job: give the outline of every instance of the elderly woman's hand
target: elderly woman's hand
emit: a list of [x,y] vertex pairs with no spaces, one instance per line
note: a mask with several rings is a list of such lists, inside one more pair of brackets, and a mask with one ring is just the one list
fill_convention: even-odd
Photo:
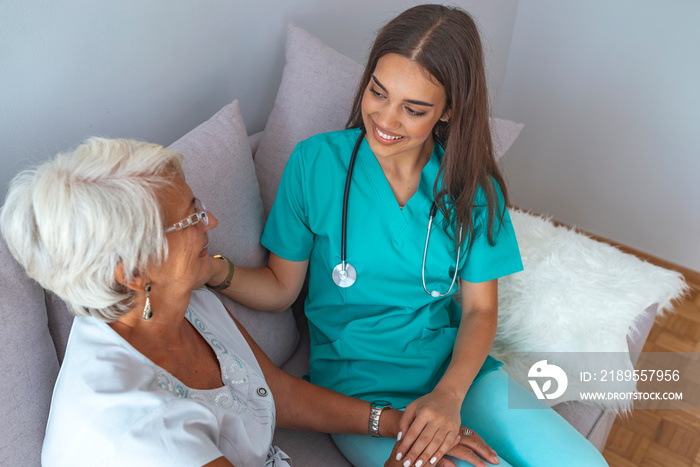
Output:
[[[405,463],[396,460],[396,455],[398,451],[399,443],[399,441],[395,444],[389,459],[385,462],[384,467],[403,467]],[[434,465],[438,467],[456,467],[454,463],[450,460],[446,458],[442,458]]]

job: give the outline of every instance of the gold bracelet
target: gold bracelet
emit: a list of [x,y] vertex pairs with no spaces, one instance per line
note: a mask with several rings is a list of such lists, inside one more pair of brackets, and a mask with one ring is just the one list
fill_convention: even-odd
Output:
[[229,259],[221,255],[214,255],[213,258],[216,259],[221,259],[227,262],[229,267],[228,274],[224,281],[219,284],[215,286],[211,286],[207,284],[207,287],[213,290],[221,291],[229,287],[231,283],[234,274],[234,270],[235,266]]

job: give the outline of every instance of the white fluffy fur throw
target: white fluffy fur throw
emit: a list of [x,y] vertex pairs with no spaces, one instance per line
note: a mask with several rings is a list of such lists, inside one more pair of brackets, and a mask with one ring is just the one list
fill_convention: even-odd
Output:
[[[575,231],[556,226],[546,219],[518,211],[510,211],[525,270],[499,280],[499,319],[497,335],[491,354],[503,362],[505,371],[529,390],[528,371],[538,357],[518,352],[545,352],[550,364],[557,364],[568,374],[569,388],[563,396],[546,402],[552,405],[578,398],[579,389],[587,391],[610,391],[611,385],[600,382],[581,383],[579,373],[584,368],[591,368],[590,357],[602,358],[588,352],[607,352],[603,368],[634,369],[628,354],[627,335],[634,330],[635,322],[645,309],[656,302],[660,313],[669,308],[670,302],[684,293],[685,285],[681,274],[655,266]],[[631,401],[598,400],[595,405],[605,408],[626,410],[632,407]],[[621,382],[618,391],[636,391],[635,382]]]

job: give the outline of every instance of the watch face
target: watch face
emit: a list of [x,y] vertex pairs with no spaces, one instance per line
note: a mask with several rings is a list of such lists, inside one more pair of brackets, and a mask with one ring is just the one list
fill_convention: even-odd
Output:
[[372,407],[380,408],[384,408],[391,407],[391,403],[388,401],[382,400],[372,401]]

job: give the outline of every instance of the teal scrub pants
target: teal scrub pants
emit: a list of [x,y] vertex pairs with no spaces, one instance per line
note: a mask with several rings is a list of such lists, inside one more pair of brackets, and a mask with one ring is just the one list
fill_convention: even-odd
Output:
[[[484,439],[486,443],[498,453],[500,461],[499,467],[523,467],[527,466],[548,467],[592,467],[608,465],[598,450],[563,418],[528,391],[517,384],[510,385],[510,391],[519,391],[515,396],[519,406],[540,407],[531,409],[508,409],[509,376],[500,368],[484,375],[474,383],[467,393],[461,410],[462,424],[472,429]],[[391,438],[376,439],[366,435],[337,435],[332,435],[335,443],[349,461],[356,467],[381,467],[388,458],[396,441]],[[458,467],[472,466],[472,464],[462,460],[453,459]]]

